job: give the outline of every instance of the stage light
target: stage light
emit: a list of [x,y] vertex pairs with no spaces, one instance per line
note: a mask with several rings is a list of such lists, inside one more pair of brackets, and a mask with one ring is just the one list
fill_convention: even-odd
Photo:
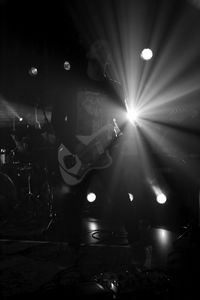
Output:
[[166,193],[166,189],[162,189],[158,184],[154,178],[150,179],[149,177],[148,182],[150,185],[156,197],[156,201],[160,204],[164,204],[167,200],[167,195],[162,191],[164,190]]
[[94,202],[96,199],[96,194],[92,192],[91,192],[87,194],[87,198],[88,202]]
[[36,67],[31,67],[29,70],[29,75],[34,76],[36,76],[38,73],[38,71]]
[[157,183],[156,184],[154,179],[149,179],[148,181],[152,189],[155,194],[156,198],[156,201],[160,204],[165,204],[167,200],[167,196],[168,195],[164,194],[163,190],[159,187]]
[[127,117],[129,121],[133,124],[137,122],[138,120],[139,115],[138,111],[134,110],[129,110],[127,113]]
[[23,120],[23,118],[21,117],[19,117],[19,122],[22,122]]
[[64,64],[64,69],[68,71],[69,70],[71,69],[70,63],[67,61],[65,61]]
[[134,197],[132,193],[128,193],[129,199],[131,202],[133,201]]
[[133,124],[134,124],[138,122],[139,115],[139,111],[134,107],[132,107],[130,108],[125,98],[124,101],[126,109],[127,119]]
[[166,203],[167,199],[166,195],[163,193],[161,192],[157,194],[156,199],[159,204],[163,204]]
[[153,53],[151,49],[147,48],[145,49],[143,49],[140,55],[143,60],[149,60],[153,57]]

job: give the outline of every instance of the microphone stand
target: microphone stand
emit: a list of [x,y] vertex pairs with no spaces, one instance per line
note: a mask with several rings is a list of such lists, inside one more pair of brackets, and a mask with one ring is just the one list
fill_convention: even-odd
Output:
[[[55,219],[56,215],[56,213],[53,206],[54,198],[53,188],[49,176],[49,172],[47,160],[47,156],[46,151],[48,151],[47,146],[45,150],[44,165],[44,178],[47,191],[48,203],[48,219],[49,217],[48,223],[45,229],[45,233],[47,232]],[[43,106],[39,106],[42,111],[45,120],[45,124],[50,125],[50,123],[46,115],[46,114],[45,110]],[[42,128],[39,121],[38,122],[37,113],[37,107],[36,110],[36,123],[40,124],[39,125],[40,130],[42,130]],[[48,133],[48,128],[46,128],[46,129]]]

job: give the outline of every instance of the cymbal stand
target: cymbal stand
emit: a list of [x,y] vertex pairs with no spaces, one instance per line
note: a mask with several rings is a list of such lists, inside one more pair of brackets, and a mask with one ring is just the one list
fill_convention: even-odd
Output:
[[31,188],[31,174],[29,171],[28,176],[28,196],[30,197],[34,196],[33,195]]
[[[32,173],[31,167],[29,171],[28,170],[27,179],[27,184],[28,190],[26,194],[27,194],[28,198],[28,203],[30,211],[33,215],[34,216],[36,217],[38,213],[34,197],[34,194],[32,190],[31,184],[32,178],[32,176],[31,171]],[[33,206],[33,210],[32,212],[32,208]]]
[[46,228],[46,232],[49,229],[52,223],[55,219],[56,215],[56,213],[53,206],[54,198],[53,188],[50,182],[49,178],[49,174],[46,162],[44,168],[46,182],[47,186],[47,192],[49,196],[48,197],[48,213],[49,221]]

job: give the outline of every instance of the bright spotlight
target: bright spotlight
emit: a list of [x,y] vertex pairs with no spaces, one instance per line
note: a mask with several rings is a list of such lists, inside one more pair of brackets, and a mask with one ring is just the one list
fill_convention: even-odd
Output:
[[69,71],[71,67],[69,62],[67,61],[65,61],[64,64],[64,69],[68,71],[68,69]]
[[132,123],[136,123],[138,120],[138,115],[139,115],[137,111],[135,110],[131,110],[133,111],[129,110],[127,113],[128,120]]
[[38,73],[38,71],[36,67],[31,67],[29,70],[29,74],[32,76],[36,76]]
[[136,111],[136,109],[132,107],[130,108],[127,103],[126,99],[124,100],[125,104],[127,113],[127,117],[129,121],[133,124],[137,122],[138,121],[139,113],[137,109]]
[[160,204],[164,204],[167,200],[167,196],[163,193],[161,189],[158,185],[154,183],[155,181],[154,179],[150,179],[148,180],[150,184],[152,189],[154,192],[156,196],[156,201]]
[[129,199],[131,202],[133,201],[134,197],[132,193],[128,193]]
[[144,49],[143,49],[140,55],[143,60],[150,60],[152,58],[153,54],[152,50],[148,48]]
[[96,199],[96,194],[92,192],[91,192],[87,194],[87,198],[88,202],[94,202]]
[[158,203],[160,204],[164,204],[167,200],[167,198],[165,194],[161,193],[159,193],[156,198]]
[[23,120],[23,118],[21,117],[19,117],[19,121],[22,122]]

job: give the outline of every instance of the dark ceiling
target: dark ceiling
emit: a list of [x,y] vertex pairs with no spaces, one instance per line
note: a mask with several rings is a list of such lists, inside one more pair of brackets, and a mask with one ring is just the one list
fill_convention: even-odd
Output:
[[[48,103],[49,99],[45,99],[44,95],[47,91],[48,87],[48,82],[53,82],[63,76],[63,62],[66,60],[78,62],[84,67],[85,61],[85,53],[87,32],[84,32],[84,25],[81,33],[80,29],[82,26],[81,21],[88,18],[87,13],[88,9],[92,4],[94,13],[102,14],[108,13],[101,8],[109,3],[113,11],[120,1],[123,3],[124,9],[128,8],[128,3],[133,3],[136,9],[142,5],[146,7],[146,18],[153,24],[160,7],[160,3],[167,1],[171,5],[162,39],[164,40],[169,33],[171,28],[176,21],[183,5],[188,5],[189,8],[197,18],[199,11],[193,7],[185,0],[121,0],[70,0],[44,1],[33,0],[24,1],[0,0],[0,40],[1,44],[0,51],[0,91],[2,96],[9,100],[27,102],[34,102],[35,97],[39,94],[41,100]],[[31,66],[37,66],[39,71],[36,81],[27,73]],[[77,23],[80,17],[80,24]]]

